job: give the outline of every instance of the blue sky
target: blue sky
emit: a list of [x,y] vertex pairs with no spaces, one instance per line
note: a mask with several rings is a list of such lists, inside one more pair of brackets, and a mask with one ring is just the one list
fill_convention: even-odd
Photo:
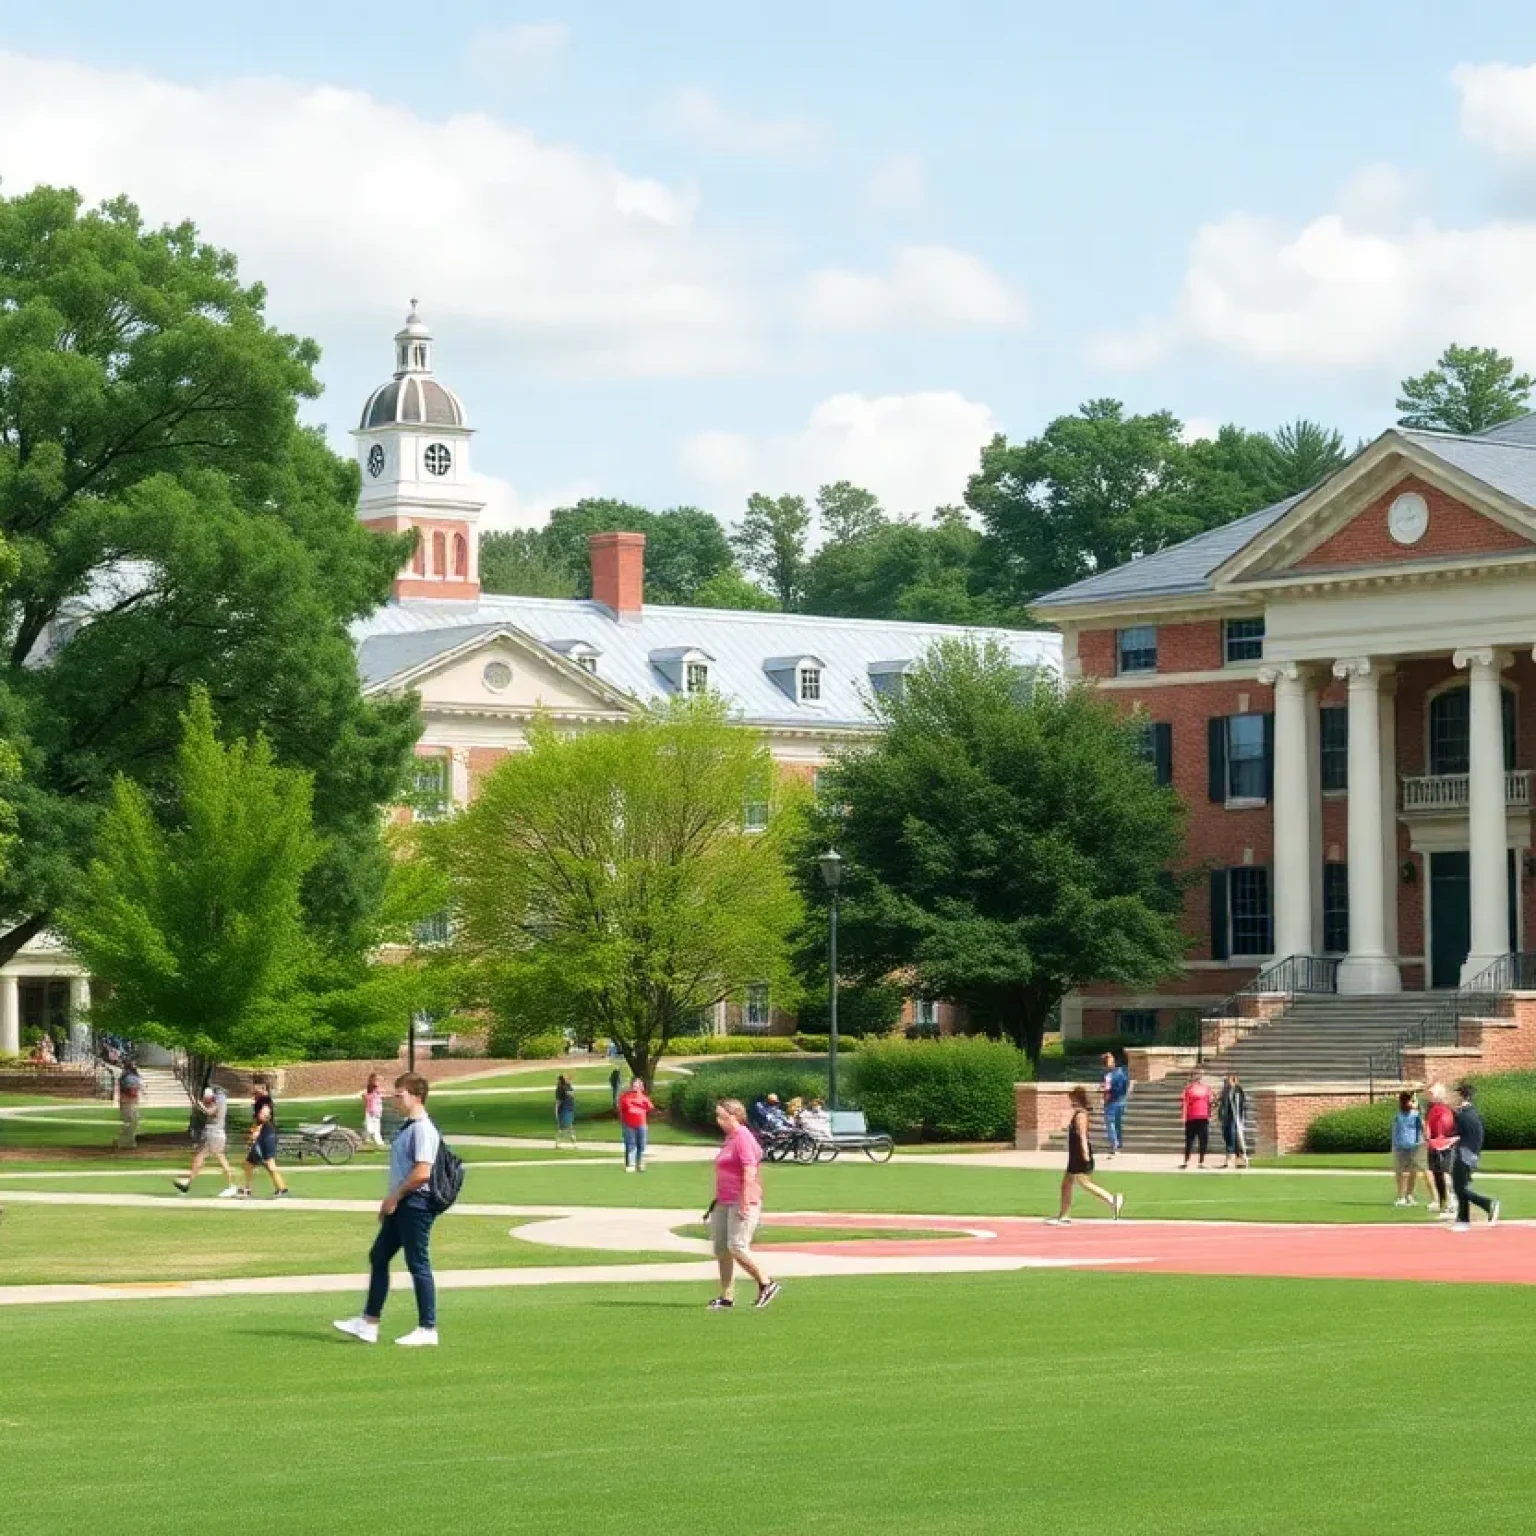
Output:
[[748,489],[808,491],[827,478],[864,480],[900,511],[958,498],[978,445],[993,429],[1024,437],[1092,395],[1262,428],[1305,413],[1365,436],[1390,423],[1395,381],[1453,340],[1497,344],[1536,365],[1536,41],[1511,7],[1450,18],[1443,3],[1060,5],[783,0],[771,9],[665,0],[539,6],[267,3],[258,14],[198,4],[0,3],[0,183],[74,182],[93,197],[126,190],[156,219],[191,215],[270,287],[273,319],[316,336],[325,350],[323,419],[341,444],[360,402],[389,371],[390,338],[413,291],[437,330],[439,373],[465,397],[496,521],[537,521],[548,505],[584,492],[705,505],[730,519]]

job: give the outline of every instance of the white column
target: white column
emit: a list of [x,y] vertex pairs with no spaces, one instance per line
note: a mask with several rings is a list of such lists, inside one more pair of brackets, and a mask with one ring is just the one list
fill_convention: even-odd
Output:
[[20,1027],[18,981],[15,974],[0,972],[0,1056],[16,1056],[20,1054]]
[[450,801],[453,806],[464,807],[469,803],[470,793],[469,766],[469,753],[467,748],[454,748],[451,753],[450,776]]
[[1397,805],[1398,783],[1396,741],[1396,674],[1383,672],[1378,698],[1381,777],[1382,847],[1384,867],[1384,937],[1387,954],[1396,961],[1399,954],[1398,922]]
[[1500,675],[1511,659],[1508,653],[1487,647],[1457,651],[1452,659],[1456,668],[1468,670],[1470,727],[1469,752],[1469,813],[1468,828],[1471,916],[1471,946],[1461,975],[1464,985],[1509,951],[1505,774]]
[[1274,954],[1279,958],[1313,953],[1312,846],[1316,835],[1312,823],[1308,766],[1307,693],[1306,678],[1297,663],[1286,663],[1261,669],[1258,679],[1273,688],[1275,704],[1273,794],[1274,842]]
[[1348,840],[1349,952],[1339,969],[1338,992],[1353,995],[1396,993],[1402,988],[1398,968],[1386,949],[1379,694],[1380,672],[1369,657],[1341,659],[1334,664],[1334,675],[1348,680]]
[[1309,814],[1312,833],[1310,865],[1310,886],[1312,894],[1312,954],[1321,955],[1324,951],[1324,929],[1323,876],[1324,858],[1320,753],[1320,689],[1316,675],[1309,679],[1306,699]]
[[70,1040],[72,1045],[79,1047],[87,1043],[89,1036],[89,1027],[83,1017],[90,1007],[90,984],[87,976],[77,975],[69,978]]

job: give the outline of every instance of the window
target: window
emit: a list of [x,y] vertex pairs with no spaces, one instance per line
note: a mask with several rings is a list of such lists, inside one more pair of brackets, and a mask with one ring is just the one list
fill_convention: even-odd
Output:
[[1323,948],[1325,953],[1346,954],[1349,947],[1349,919],[1347,865],[1343,863],[1326,863],[1323,872]]
[[456,578],[468,578],[468,546],[465,537],[461,534],[455,534],[453,540],[453,573]]
[[811,667],[802,667],[798,674],[798,697],[801,702],[818,702],[821,697],[821,672],[819,668]]
[[424,464],[429,474],[440,477],[447,474],[451,468],[452,458],[449,448],[442,443],[432,443],[425,449]]
[[591,674],[595,675],[597,671],[597,654],[579,653],[573,659],[578,667]]
[[446,812],[449,798],[449,758],[445,756],[417,757],[414,774],[412,800],[417,819],[429,819],[442,816]]
[[753,984],[746,988],[742,1019],[743,1029],[749,1032],[763,1032],[768,1029],[770,1022],[769,988],[766,984]]
[[449,912],[443,911],[417,923],[415,927],[415,941],[418,946],[424,946],[446,944],[450,936]]
[[913,995],[911,1002],[911,1023],[913,1028],[930,1030],[936,1030],[939,1024],[937,999],[917,995]]
[[1157,784],[1163,788],[1172,784],[1172,722],[1144,721],[1141,727],[1140,749],[1143,759],[1153,767]]
[[870,681],[873,693],[880,698],[896,700],[902,697],[904,678],[900,671],[872,673]]
[[1226,722],[1228,771],[1227,800],[1261,800],[1267,799],[1266,716],[1249,714],[1228,717]]
[[1136,626],[1118,631],[1117,640],[1118,668],[1119,673],[1153,672],[1157,671],[1157,632],[1155,626]]
[[435,532],[432,538],[432,555],[431,574],[437,576],[445,576],[447,572],[447,544],[446,535],[442,532]]
[[685,692],[691,695],[706,691],[709,685],[709,669],[706,662],[688,662],[685,666],[684,680],[685,684]]
[[1230,954],[1248,956],[1267,956],[1272,950],[1269,871],[1262,867],[1239,867],[1229,871],[1230,939]]
[[1344,706],[1326,706],[1319,710],[1320,778],[1321,791],[1325,793],[1347,790],[1348,744],[1348,709]]
[[1133,1010],[1117,1010],[1114,1016],[1116,1033],[1122,1036],[1147,1039],[1154,1037],[1157,1029],[1158,1015],[1156,1010],[1137,1009]]
[[[1470,694],[1466,687],[1456,687],[1438,694],[1429,703],[1429,773],[1436,775],[1467,774],[1470,770]],[[1514,695],[1509,689],[1501,689],[1501,700],[1505,765],[1506,771],[1512,771],[1515,765],[1515,743],[1516,727]]]
[[766,830],[769,818],[769,802],[765,800],[753,800],[746,803],[744,814],[744,830],[748,832],[760,832]]
[[1262,616],[1255,618],[1232,619],[1226,621],[1224,628],[1224,653],[1226,663],[1262,660],[1265,629],[1265,621]]

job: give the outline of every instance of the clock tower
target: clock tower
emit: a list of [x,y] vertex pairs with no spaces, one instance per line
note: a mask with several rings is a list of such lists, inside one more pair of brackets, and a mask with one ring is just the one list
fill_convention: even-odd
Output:
[[416,552],[394,581],[394,600],[475,601],[479,595],[478,520],[484,504],[474,493],[469,461],[470,433],[459,398],[432,375],[432,337],[413,300],[405,325],[395,336],[395,374],[369,397],[354,435],[362,480],[357,516],[369,529],[392,534],[416,531]]

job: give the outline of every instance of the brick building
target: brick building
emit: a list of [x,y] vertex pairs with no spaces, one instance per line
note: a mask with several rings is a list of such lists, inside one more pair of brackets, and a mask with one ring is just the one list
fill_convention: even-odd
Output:
[[1534,948],[1531,780],[1536,744],[1536,414],[1473,437],[1390,429],[1314,489],[1178,545],[1049,594],[1035,609],[1062,629],[1066,675],[1089,679],[1146,720],[1148,758],[1187,804],[1190,883],[1185,910],[1191,953],[1183,973],[1142,994],[1094,986],[1068,1000],[1063,1025],[1070,1034],[1148,1033],[1183,1009],[1213,1007],[1273,962],[1304,955],[1338,961],[1317,968],[1341,994],[1456,987],[1511,951]]

